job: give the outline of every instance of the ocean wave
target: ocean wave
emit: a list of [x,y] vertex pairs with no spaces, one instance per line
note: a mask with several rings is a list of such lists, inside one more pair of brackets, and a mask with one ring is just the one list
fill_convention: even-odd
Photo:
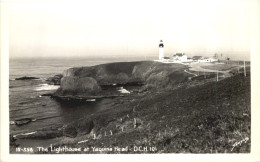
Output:
[[59,88],[61,86],[57,85],[53,85],[45,84],[40,84],[39,86],[34,89],[34,90],[39,91],[53,90],[55,90]]
[[24,133],[13,135],[13,137],[21,136],[25,136],[37,133],[37,131],[33,131],[35,132]]
[[120,87],[118,91],[121,93],[125,94],[129,94],[131,92],[127,90],[122,87]]

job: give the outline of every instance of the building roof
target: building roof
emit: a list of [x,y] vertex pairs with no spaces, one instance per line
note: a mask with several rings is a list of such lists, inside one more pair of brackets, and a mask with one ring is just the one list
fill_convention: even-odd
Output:
[[186,54],[183,53],[176,53],[176,54],[172,56],[182,56]]
[[192,59],[196,60],[204,58],[201,56],[193,56]]
[[164,41],[160,40],[159,47],[164,47],[163,42]]

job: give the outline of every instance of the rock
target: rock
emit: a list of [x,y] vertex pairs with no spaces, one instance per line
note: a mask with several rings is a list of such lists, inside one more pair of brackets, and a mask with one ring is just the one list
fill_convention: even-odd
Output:
[[11,143],[16,141],[16,139],[12,136],[14,135],[9,135],[9,139]]
[[63,131],[63,135],[68,137],[75,138],[76,137],[78,133],[75,127],[71,126],[66,127]]
[[60,85],[61,79],[63,76],[62,74],[58,74],[52,77],[50,77],[46,80],[48,84],[55,85]]
[[99,92],[101,91],[101,87],[97,84],[97,82],[94,78],[90,77],[85,77],[81,78],[77,77],[63,77],[61,80],[61,86],[58,92],[62,94],[59,95],[85,95],[83,96],[95,95]]
[[95,122],[91,121],[86,120],[88,121],[83,120],[82,122],[79,122],[77,126],[79,131],[84,134],[89,134],[94,127],[94,123]]
[[36,77],[31,77],[23,76],[25,77],[15,78],[15,80],[29,80],[40,79]]
[[33,120],[30,118],[22,118],[24,119],[15,120],[15,124],[18,126],[21,126],[29,123]]
[[9,135],[9,145],[13,147],[13,146],[17,146],[16,142],[15,144],[16,139],[12,136],[14,135]]
[[48,94],[43,94],[40,96],[48,96],[52,97],[53,95],[54,94],[46,93]]
[[63,135],[68,137],[75,138],[78,134],[80,135],[89,134],[94,127],[94,123],[93,120],[87,119],[80,119],[79,121],[71,123],[65,127],[65,129],[63,131]]

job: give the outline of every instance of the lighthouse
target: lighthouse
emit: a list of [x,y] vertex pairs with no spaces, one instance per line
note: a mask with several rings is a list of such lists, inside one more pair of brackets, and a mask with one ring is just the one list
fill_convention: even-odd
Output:
[[163,42],[164,41],[160,40],[159,47],[159,60],[163,60],[164,56],[164,47]]

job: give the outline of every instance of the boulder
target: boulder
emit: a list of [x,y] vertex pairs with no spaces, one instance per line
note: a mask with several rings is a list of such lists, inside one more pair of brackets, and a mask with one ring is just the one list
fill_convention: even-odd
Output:
[[89,134],[92,130],[94,128],[94,124],[93,120],[87,119],[82,119],[76,122],[71,123],[65,127],[65,129],[63,131],[63,135],[69,137],[74,138],[78,135],[80,135]]
[[80,133],[85,134],[89,134],[94,127],[94,122],[91,120],[83,120],[79,122],[78,121],[77,127]]
[[30,118],[22,118],[24,119],[15,120],[15,124],[18,126],[21,126],[29,123],[33,120]]
[[62,74],[58,74],[52,77],[50,77],[46,80],[48,84],[55,85],[60,85],[61,79],[63,76]]
[[95,95],[99,92],[101,91],[101,87],[100,87],[95,79],[91,77],[81,77],[83,78],[77,77],[63,77],[61,80],[61,84],[59,92],[63,93],[60,95],[85,95],[83,96],[91,95]]
[[75,138],[77,136],[77,132],[76,128],[72,126],[70,126],[66,127],[63,131],[63,135],[68,137]]

